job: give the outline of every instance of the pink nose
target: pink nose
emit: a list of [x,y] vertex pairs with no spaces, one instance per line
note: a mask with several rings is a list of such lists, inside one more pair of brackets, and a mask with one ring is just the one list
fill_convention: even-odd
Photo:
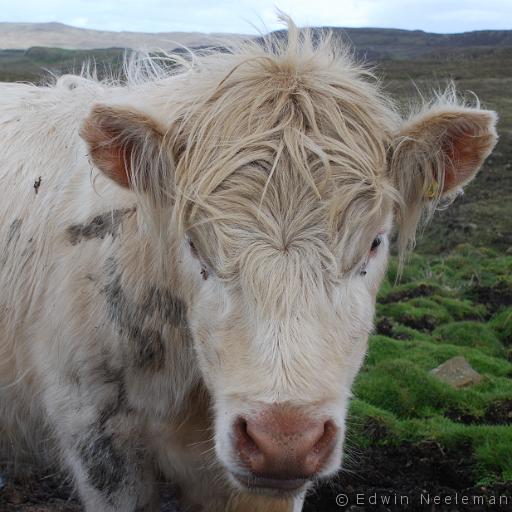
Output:
[[299,486],[319,473],[331,455],[336,444],[337,428],[332,421],[318,420],[305,415],[296,409],[274,406],[254,418],[239,417],[234,426],[235,442],[241,460],[256,479],[250,479],[258,485],[258,477],[262,480],[261,486],[267,487],[288,488],[294,482]]

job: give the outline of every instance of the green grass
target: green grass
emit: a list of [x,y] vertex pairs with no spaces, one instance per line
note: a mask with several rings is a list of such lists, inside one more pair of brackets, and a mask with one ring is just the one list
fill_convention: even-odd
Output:
[[497,335],[490,326],[480,322],[470,321],[461,321],[459,322],[451,322],[436,328],[432,333],[435,340],[440,343],[446,343],[477,348],[485,353],[501,357],[504,353],[504,348]]
[[507,346],[512,346],[512,308],[508,308],[503,310],[498,313],[491,319],[489,324],[494,330],[503,343]]
[[43,48],[36,47],[26,50],[0,50],[0,81],[28,81],[38,83],[47,81],[52,74],[59,75],[66,73],[76,73],[81,71],[83,65],[89,63],[96,67],[99,76],[103,76],[111,73],[110,68],[115,73],[119,70],[123,55],[126,52],[122,49],[72,50],[56,48]]
[[[396,286],[392,285],[396,277],[397,261],[392,261],[387,279],[380,293],[377,311],[377,325],[386,325],[387,336],[376,334],[370,338],[368,356],[354,387],[355,400],[352,404],[349,417],[349,440],[361,449],[373,444],[397,444],[408,442],[434,441],[447,448],[471,446],[475,483],[491,484],[497,481],[512,480],[512,425],[487,424],[486,412],[490,406],[512,398],[512,364],[507,351],[510,346],[512,330],[512,307],[492,299],[492,290],[503,290],[503,283],[509,286],[512,267],[512,256],[491,249],[477,248],[465,244],[447,254],[438,256],[416,254],[411,257],[410,265],[404,269],[403,282]],[[454,356],[464,356],[473,368],[484,377],[479,384],[461,389],[455,389],[433,377],[430,371]],[[458,422],[458,417],[472,418],[470,422]]]

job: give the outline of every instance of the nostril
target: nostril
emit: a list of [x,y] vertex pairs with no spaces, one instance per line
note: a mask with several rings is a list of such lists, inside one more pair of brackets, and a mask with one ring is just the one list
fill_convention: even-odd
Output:
[[338,429],[334,422],[329,420],[323,424],[323,431],[316,441],[311,447],[306,457],[305,463],[305,467],[307,467],[309,472],[314,473],[320,471],[333,451],[337,440]]
[[242,459],[247,461],[248,457],[258,454],[260,450],[257,444],[253,439],[250,434],[248,430],[248,424],[246,419],[240,416],[236,421],[234,425],[234,432],[238,451],[242,457]]
[[235,432],[240,435],[243,436],[247,435],[247,421],[242,417],[238,417],[234,425]]
[[237,441],[249,441],[251,440],[247,432],[247,422],[244,418],[240,417],[236,420],[236,421],[234,425],[234,430]]
[[327,445],[331,445],[336,438],[337,434],[337,428],[333,421],[329,421],[325,422],[322,435],[317,442],[314,447],[315,450],[320,449]]

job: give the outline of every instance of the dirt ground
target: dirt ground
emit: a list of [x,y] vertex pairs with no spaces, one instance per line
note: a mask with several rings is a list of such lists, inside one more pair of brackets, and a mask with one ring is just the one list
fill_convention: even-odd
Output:
[[[472,512],[481,512],[485,510],[512,511],[512,483],[498,484],[489,487],[475,486],[471,471],[470,448],[460,447],[457,451],[447,452],[435,443],[423,443],[418,445],[405,445],[398,447],[379,447],[352,456],[356,463],[351,464],[351,470],[342,473],[335,485],[321,487],[307,502],[304,512],[331,512],[345,510],[354,512],[375,511],[379,512],[405,510],[415,511]],[[502,499],[502,506],[493,506],[493,497]],[[463,496],[467,497],[467,503],[464,503]]]
[[[487,487],[475,487],[471,471],[470,447],[459,447],[458,451],[448,452],[432,442],[416,445],[390,446],[370,449],[364,452],[350,454],[347,463],[348,469],[343,472],[334,483],[321,486],[308,498],[304,512],[326,512],[343,511],[360,512],[373,511],[382,512],[403,510],[418,511],[447,511],[480,512],[485,510],[512,511],[512,483],[494,485]],[[83,510],[70,491],[70,487],[54,476],[41,474],[22,479],[10,477],[4,472],[0,486],[0,512],[78,512]],[[161,512],[178,512],[179,508],[173,496],[172,485],[162,485],[161,492],[163,499]]]

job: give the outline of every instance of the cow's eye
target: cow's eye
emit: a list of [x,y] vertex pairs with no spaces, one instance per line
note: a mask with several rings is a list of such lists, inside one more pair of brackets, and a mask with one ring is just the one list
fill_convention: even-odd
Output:
[[381,235],[377,235],[372,242],[370,250],[369,255],[366,259],[359,272],[363,276],[367,274],[367,268],[371,256],[375,255],[376,252],[379,246],[381,245],[382,241],[382,237]]
[[198,252],[196,247],[193,241],[189,239],[188,242],[191,252],[194,257],[198,258]]
[[370,253],[372,254],[376,252],[378,248],[381,244],[382,243],[382,239],[381,235],[378,235],[373,241],[371,246]]
[[188,239],[188,242],[190,250],[193,256],[197,259],[198,259],[201,264],[201,269],[200,273],[203,279],[203,280],[207,280],[209,276],[209,274],[208,270],[205,265],[201,262],[198,251],[194,243],[191,239]]

